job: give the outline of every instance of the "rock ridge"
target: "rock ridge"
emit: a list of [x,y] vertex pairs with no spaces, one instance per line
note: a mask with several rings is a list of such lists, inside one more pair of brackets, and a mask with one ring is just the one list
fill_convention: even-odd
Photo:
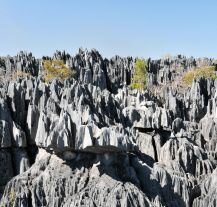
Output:
[[[213,59],[203,58],[187,58],[180,55],[176,57],[157,60],[148,59],[148,89],[144,91],[131,90],[130,86],[134,71],[135,58],[131,57],[124,58],[117,56],[110,59],[103,58],[97,50],[81,50],[74,56],[58,51],[51,57],[44,57],[38,60],[30,53],[21,52],[15,57],[0,57],[0,74],[2,78],[0,86],[0,161],[0,191],[1,205],[17,207],[44,206],[161,206],[214,206],[216,202],[215,179],[217,159],[216,152],[216,114],[217,80],[201,78],[194,80],[191,86],[181,89],[174,83],[182,77],[184,73],[197,67],[209,66],[214,64]],[[62,82],[56,79],[47,83],[43,81],[43,66],[41,62],[45,59],[60,59],[70,68],[76,71],[76,77],[66,80]],[[28,75],[24,77],[14,77],[18,70]]]

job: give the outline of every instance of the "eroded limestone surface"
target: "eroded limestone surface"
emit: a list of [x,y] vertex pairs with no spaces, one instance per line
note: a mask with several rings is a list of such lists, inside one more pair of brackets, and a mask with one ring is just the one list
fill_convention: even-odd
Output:
[[216,98],[217,81],[203,78],[194,81],[191,87],[183,89],[174,84],[184,73],[192,68],[212,64],[212,59],[201,59],[187,58],[180,56],[172,59],[160,60],[148,60],[148,88],[145,92],[133,91],[129,87],[134,70],[135,59],[131,57],[123,58],[116,56],[109,60],[104,58],[95,50],[90,51],[80,50],[78,54],[73,57],[65,53],[56,52],[52,58],[63,60],[68,66],[76,71],[76,77],[62,82],[54,80],[50,83],[45,83],[42,79],[43,70],[42,60],[34,58],[32,54],[21,53],[14,57],[2,57],[0,70],[2,75],[6,76],[15,70],[31,73],[31,77],[20,78],[11,80],[6,79],[1,82],[0,95],[0,197],[2,206],[24,207],[55,206],[89,206],[93,207],[118,206],[128,207],[159,206],[194,206],[207,207],[216,205],[216,143],[217,121]]

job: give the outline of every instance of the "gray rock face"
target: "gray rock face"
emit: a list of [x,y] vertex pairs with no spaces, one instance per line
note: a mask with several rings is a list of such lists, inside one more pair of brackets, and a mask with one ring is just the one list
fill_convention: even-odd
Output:
[[[136,173],[129,162],[129,157],[125,155],[111,154],[100,155],[88,154],[79,154],[70,161],[65,162],[60,158],[55,155],[52,155],[44,151],[40,150],[35,163],[31,168],[10,182],[5,190],[5,194],[19,191],[19,196],[16,192],[17,197],[13,202],[14,206],[29,206],[29,199],[31,199],[31,205],[34,206],[97,206],[115,206],[119,205],[124,206],[152,206],[146,195],[141,190],[139,186],[140,184],[136,176]],[[3,197],[2,202],[10,204],[11,202],[7,197]],[[118,167],[122,167],[121,172],[116,169]],[[110,168],[111,164],[117,167],[116,168]],[[20,192],[20,187],[24,189]],[[86,159],[87,155],[89,159]]]
[[12,79],[5,79],[0,86],[0,205],[17,207],[40,206],[125,206],[169,206],[173,207],[188,206],[214,206],[216,202],[215,178],[217,161],[216,148],[217,144],[216,133],[216,96],[217,80],[201,78],[193,82],[191,87],[184,90],[175,84],[184,74],[195,67],[205,66],[213,64],[211,59],[200,59],[188,58],[181,56],[159,60],[148,60],[148,89],[144,92],[131,90],[129,86],[134,72],[135,59],[131,57],[123,58],[116,56],[109,60],[104,58],[95,50],[89,51],[80,49],[78,54],[73,57],[66,53],[57,51],[52,58],[62,60],[70,68],[76,70],[76,77],[61,82],[57,79],[45,84],[41,77],[43,73],[42,60],[37,60],[30,54],[21,53],[14,57],[0,58],[0,65],[1,75],[7,77],[12,72],[21,71],[32,76]]
[[8,122],[7,122],[3,120],[1,120],[0,123],[0,128],[1,136],[0,138],[1,142],[0,140],[1,146],[0,144],[1,148],[8,148],[12,146],[12,140],[11,133]]
[[5,186],[9,180],[13,178],[14,174],[13,169],[12,157],[10,151],[5,149],[1,149],[0,152],[0,174],[1,178],[0,183],[0,196],[2,196],[4,189]]

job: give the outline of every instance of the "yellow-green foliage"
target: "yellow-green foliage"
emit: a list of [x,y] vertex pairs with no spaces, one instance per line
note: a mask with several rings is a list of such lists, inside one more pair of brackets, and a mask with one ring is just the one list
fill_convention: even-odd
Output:
[[137,59],[135,65],[135,69],[131,85],[131,88],[134,89],[144,90],[146,86],[147,78],[147,63],[146,61],[141,59]]
[[9,194],[9,206],[12,207],[13,207],[16,199],[16,197],[15,192],[12,188]]
[[61,79],[59,80],[63,81],[68,78],[72,77],[75,73],[75,72],[70,69],[66,66],[62,60],[45,60],[43,61],[44,71],[45,69],[44,78],[45,82],[47,82],[51,81],[56,78]]
[[185,74],[184,73],[183,79],[183,83],[187,85],[191,85],[194,79],[196,79],[200,77],[215,79],[217,78],[215,70],[215,66],[210,66],[208,67],[198,68],[190,71]]

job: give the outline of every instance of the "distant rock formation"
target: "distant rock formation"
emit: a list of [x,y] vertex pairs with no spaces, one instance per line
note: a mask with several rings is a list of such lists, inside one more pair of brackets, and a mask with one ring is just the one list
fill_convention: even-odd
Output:
[[[180,88],[178,82],[185,72],[197,67],[213,65],[212,59],[205,58],[201,59],[187,58],[180,55],[174,58],[157,60],[148,59],[148,89],[143,92],[131,90],[129,86],[133,75],[135,59],[131,57],[123,58],[116,56],[110,59],[103,59],[97,50],[88,51],[80,49],[78,54],[73,57],[66,53],[57,51],[53,57],[44,57],[38,60],[31,54],[21,53],[14,57],[0,57],[0,73],[1,77],[0,96],[0,206],[26,207],[53,206],[109,206],[137,207],[150,206],[169,206],[174,207],[187,206],[202,207],[215,206],[217,200],[215,184],[217,158],[216,151],[217,142],[216,113],[217,80],[201,78],[193,81],[192,86],[188,88]],[[60,82],[56,79],[49,83],[45,83],[42,79],[42,59],[62,59],[68,67],[76,71],[77,77]],[[15,70],[32,75],[27,77],[19,78],[12,76]]]

